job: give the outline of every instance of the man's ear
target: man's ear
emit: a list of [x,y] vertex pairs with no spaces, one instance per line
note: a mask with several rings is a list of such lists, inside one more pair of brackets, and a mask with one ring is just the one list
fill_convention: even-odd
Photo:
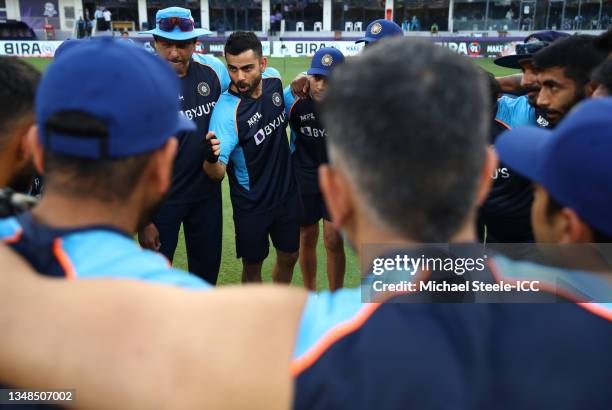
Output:
[[559,237],[559,243],[589,243],[594,241],[593,235],[590,228],[578,215],[573,209],[565,207],[560,212],[558,216],[562,221],[558,225],[560,230]]
[[157,189],[160,194],[165,194],[170,188],[172,178],[173,166],[178,147],[178,141],[175,137],[171,137],[163,146],[154,151],[151,159],[148,164],[147,176],[148,182],[153,184]]
[[261,72],[263,73],[265,70],[267,66],[267,59],[264,55],[261,59]]
[[591,81],[589,81],[584,87],[584,91],[587,98],[590,98],[593,94],[595,91],[597,87],[598,86]]
[[489,145],[486,150],[486,154],[480,177],[479,186],[477,194],[477,204],[478,206],[482,205],[488,196],[493,182],[493,176],[499,162],[498,157],[493,147]]
[[36,170],[39,174],[44,174],[44,150],[41,144],[40,144],[38,128],[36,125],[32,125],[28,130],[25,139],[25,145],[27,145],[27,148],[24,148],[24,153],[26,149],[27,149],[28,155],[32,155],[33,162]]
[[326,164],[319,166],[319,182],[325,202],[333,223],[336,228],[340,228],[346,225],[354,211],[353,196],[350,183],[342,171]]

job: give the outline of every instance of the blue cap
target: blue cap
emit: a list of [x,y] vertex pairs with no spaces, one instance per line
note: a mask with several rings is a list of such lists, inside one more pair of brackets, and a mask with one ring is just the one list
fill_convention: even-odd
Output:
[[506,132],[499,137],[495,145],[501,160],[516,172],[542,185],[550,196],[561,205],[572,209],[591,227],[612,236],[612,218],[609,213],[612,208],[612,169],[610,157],[612,150],[612,98],[595,98],[582,103],[569,113],[554,130],[547,130],[533,126],[520,128]]
[[388,37],[403,35],[401,27],[394,22],[389,20],[383,19],[379,19],[372,22],[368,25],[366,29],[366,33],[365,37],[360,39],[355,42],[357,43],[362,42],[371,43],[375,42],[383,38]]
[[168,39],[179,41],[193,39],[205,35],[209,35],[213,33],[211,31],[199,28],[195,28],[191,31],[186,32],[180,31],[179,27],[174,27],[172,31],[164,31],[159,28],[159,23],[162,18],[170,18],[174,17],[181,18],[186,18],[194,21],[194,20],[189,9],[178,7],[169,7],[157,11],[156,16],[156,25],[155,29],[139,33],[142,34],[149,34],[154,35]]
[[345,58],[342,52],[335,48],[331,47],[325,47],[318,50],[312,58],[311,65],[307,72],[308,75],[321,75],[326,76],[330,75],[334,68],[343,63]]
[[86,41],[87,40],[77,39],[66,39],[59,45],[55,51],[54,56],[55,59],[68,50]]
[[[180,107],[179,102],[180,84],[177,76],[164,60],[131,43],[106,37],[87,41],[64,52],[61,57],[51,64],[42,79],[36,94],[36,114],[40,141],[43,146],[53,152],[84,158],[118,158],[137,155],[152,151],[162,146],[168,139],[179,131],[195,129],[195,124],[179,113]],[[105,123],[109,132],[108,136],[97,138],[46,131],[45,125],[51,116],[64,111],[79,111],[90,115]]]
[[[540,49],[545,47],[559,39],[565,38],[570,36],[570,34],[556,31],[543,31],[541,32],[533,33],[525,38],[524,44],[536,42],[542,43]],[[500,57],[494,60],[494,64],[507,68],[520,69],[521,67],[519,61],[532,58],[536,51],[531,53],[515,54]]]

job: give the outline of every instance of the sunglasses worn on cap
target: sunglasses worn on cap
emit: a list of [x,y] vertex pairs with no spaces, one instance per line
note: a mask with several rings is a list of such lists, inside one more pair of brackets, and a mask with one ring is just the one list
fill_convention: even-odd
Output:
[[173,31],[174,27],[178,27],[181,32],[189,32],[194,30],[194,22],[190,19],[186,18],[172,17],[167,18],[161,18],[159,21],[159,26],[160,30],[164,31],[169,32]]
[[548,43],[540,41],[536,41],[538,42],[534,42],[519,44],[517,44],[515,48],[516,54],[521,55],[529,54],[530,55],[536,53],[548,45]]

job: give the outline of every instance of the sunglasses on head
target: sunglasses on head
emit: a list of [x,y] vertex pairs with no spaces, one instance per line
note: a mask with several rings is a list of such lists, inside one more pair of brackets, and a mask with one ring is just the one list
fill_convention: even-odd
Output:
[[516,54],[521,55],[530,54],[530,55],[536,53],[548,45],[548,43],[540,41],[536,41],[534,42],[525,43],[521,44],[517,44],[515,47]]
[[169,32],[173,31],[174,27],[178,27],[180,31],[185,32],[189,32],[194,30],[194,22],[190,19],[186,18],[174,17],[170,17],[168,18],[161,18],[159,21],[159,29],[163,31]]

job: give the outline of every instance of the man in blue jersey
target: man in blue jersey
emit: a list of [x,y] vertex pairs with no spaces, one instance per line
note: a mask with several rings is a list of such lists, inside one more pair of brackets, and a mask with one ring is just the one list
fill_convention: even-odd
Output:
[[229,176],[235,228],[237,256],[243,261],[243,281],[261,281],[261,267],[269,252],[269,236],[277,252],[277,259],[272,273],[274,281],[289,283],[298,257],[300,202],[296,181],[290,159],[290,152],[286,134],[287,118],[281,78],[276,70],[267,66],[266,58],[262,54],[262,44],[253,32],[236,32],[229,37],[225,46],[225,56],[232,83],[229,90],[222,95],[214,110],[208,138],[211,145],[210,153],[202,167],[213,180],[221,180],[227,171]]
[[326,131],[321,122],[318,106],[323,98],[327,85],[328,77],[336,67],[344,62],[344,56],[339,50],[329,47],[323,47],[316,52],[307,73],[309,82],[309,92],[307,97],[296,99],[288,86],[285,90],[285,106],[291,131],[291,143],[292,159],[303,206],[300,221],[300,265],[305,287],[311,290],[316,290],[317,259],[316,250],[319,234],[319,221],[323,218],[324,242],[327,253],[327,270],[329,289],[333,291],[342,287],[345,273],[345,256],[342,238],[332,224],[321,193],[318,181],[318,169],[320,165],[327,162]]
[[[523,72],[520,81],[520,91],[526,94],[517,97],[511,96],[502,96],[498,102],[497,119],[511,128],[523,125],[536,125],[547,128],[549,124],[544,112],[535,107],[540,86],[537,81],[536,72],[533,63],[533,55],[545,47],[558,40],[570,36],[566,33],[553,31],[545,31],[528,35],[523,43],[516,46],[516,54],[500,57],[493,62],[499,66],[514,69],[519,69]],[[514,82],[514,77],[500,79],[501,82]]]
[[[0,379],[24,387],[70,386],[77,389],[80,407],[154,407],[358,409],[449,408],[471,409],[576,408],[608,408],[612,405],[609,377],[612,361],[609,349],[612,338],[612,314],[609,306],[568,302],[577,289],[558,295],[559,285],[553,285],[549,293],[567,303],[498,303],[488,304],[408,303],[415,293],[398,295],[398,303],[363,303],[359,288],[308,296],[300,289],[270,286],[230,288],[199,293],[128,283],[46,281],[28,274],[16,259],[0,247],[0,322],[4,325],[0,356]],[[363,272],[367,273],[377,256],[367,255],[367,244],[392,243],[408,250],[418,243],[440,241],[458,245],[475,241],[474,221],[478,203],[485,198],[496,156],[487,147],[486,87],[482,75],[470,62],[445,49],[418,40],[400,39],[387,42],[346,63],[331,80],[322,111],[327,125],[331,164],[322,166],[321,185],[330,211],[361,255]],[[581,272],[567,272],[493,256],[483,272],[492,284],[534,273],[579,276]],[[582,174],[585,184],[592,180],[602,193],[588,222],[592,227],[612,234],[607,210],[612,206],[612,177],[608,171],[600,176]],[[612,140],[608,101],[591,117],[606,134],[595,138],[580,138],[581,128],[575,129],[573,141],[588,151],[601,147],[595,159],[605,165]],[[612,289],[608,282],[594,278],[599,288],[609,299]],[[386,161],[370,161],[374,142],[378,153]],[[454,75],[464,81],[453,83],[450,93],[448,79]],[[271,336],[262,342],[262,331]],[[381,98],[387,104],[371,104]],[[397,87],[384,87],[394,80]]]
[[201,166],[206,152],[205,136],[208,131],[213,108],[220,96],[229,87],[229,76],[224,66],[215,56],[194,54],[197,37],[211,32],[195,28],[190,9],[171,7],[156,12],[156,28],[145,33],[154,35],[156,53],[169,63],[179,77],[181,90],[177,97],[179,101],[181,114],[196,123],[196,130],[178,133],[179,146],[174,168],[171,188],[159,210],[153,217],[152,222],[139,231],[139,240],[143,247],[159,251],[172,262],[177,243],[180,228],[183,224],[189,271],[213,284],[217,282],[221,258],[222,234],[222,204],[220,183],[209,178],[203,171]]
[[[171,269],[163,256],[149,251],[143,252],[131,237],[158,205],[170,185],[171,169],[177,145],[174,133],[195,128],[194,124],[178,113],[178,81],[166,64],[145,51],[128,44],[105,39],[88,41],[68,51],[51,64],[41,83],[36,96],[37,127],[30,129],[28,137],[38,171],[44,171],[47,185],[45,195],[33,211],[0,220],[0,240],[19,252],[36,270],[45,275],[72,278],[89,278],[103,276],[125,277],[200,288],[209,287],[204,281],[187,273]],[[102,92],[102,87],[112,82],[113,86]],[[89,77],[96,72],[95,82]]]

